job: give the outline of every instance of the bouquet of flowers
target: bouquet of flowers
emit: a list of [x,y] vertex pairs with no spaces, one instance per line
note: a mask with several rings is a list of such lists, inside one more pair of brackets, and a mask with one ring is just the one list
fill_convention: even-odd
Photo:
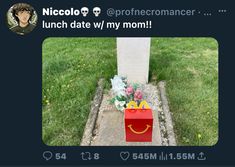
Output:
[[126,78],[115,75],[113,79],[111,79],[112,89],[114,96],[111,100],[111,103],[113,103],[117,109],[118,110],[123,112],[127,105],[130,101],[134,101],[138,103],[136,104],[139,104],[143,97],[143,95],[139,85],[135,83],[133,84],[128,84]]

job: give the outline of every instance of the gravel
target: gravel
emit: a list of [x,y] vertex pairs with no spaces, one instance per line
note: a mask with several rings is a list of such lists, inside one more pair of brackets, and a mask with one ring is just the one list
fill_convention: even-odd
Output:
[[163,111],[162,104],[160,96],[160,92],[157,87],[157,86],[150,84],[145,84],[147,85],[142,85],[142,88],[144,96],[143,99],[145,99],[148,103],[154,112],[158,112],[160,130],[162,142],[162,146],[167,146],[169,145],[168,134],[166,128],[166,124],[165,115]]

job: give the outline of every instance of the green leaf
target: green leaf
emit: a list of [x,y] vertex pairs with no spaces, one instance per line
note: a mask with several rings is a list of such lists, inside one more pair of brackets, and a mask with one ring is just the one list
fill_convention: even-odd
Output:
[[115,98],[113,98],[109,100],[110,105],[111,104],[114,104],[115,100]]

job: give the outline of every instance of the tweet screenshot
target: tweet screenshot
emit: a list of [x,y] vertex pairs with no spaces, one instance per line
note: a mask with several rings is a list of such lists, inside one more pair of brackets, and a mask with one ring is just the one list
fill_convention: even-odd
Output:
[[162,166],[185,165],[208,166],[235,165],[234,151],[235,145],[234,124],[235,120],[234,99],[234,44],[232,40],[234,36],[234,5],[228,1],[192,1],[180,0],[172,1],[168,0],[130,1],[80,1],[72,0],[62,1],[56,0],[35,1],[31,0],[23,1],[11,0],[2,2],[0,6],[1,59],[0,63],[1,79],[0,156],[0,166],[59,166],[79,166],[105,165],[134,166],[147,165]]

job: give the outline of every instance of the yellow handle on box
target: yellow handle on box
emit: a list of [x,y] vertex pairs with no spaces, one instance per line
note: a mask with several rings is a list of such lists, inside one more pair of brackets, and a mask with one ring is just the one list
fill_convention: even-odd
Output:
[[130,101],[127,105],[127,109],[137,109],[138,107],[136,102],[134,101]]
[[145,100],[141,101],[140,106],[139,104],[139,107],[135,101],[130,101],[127,105],[127,109],[144,109],[142,108],[146,109],[150,109],[149,105],[148,104]]

